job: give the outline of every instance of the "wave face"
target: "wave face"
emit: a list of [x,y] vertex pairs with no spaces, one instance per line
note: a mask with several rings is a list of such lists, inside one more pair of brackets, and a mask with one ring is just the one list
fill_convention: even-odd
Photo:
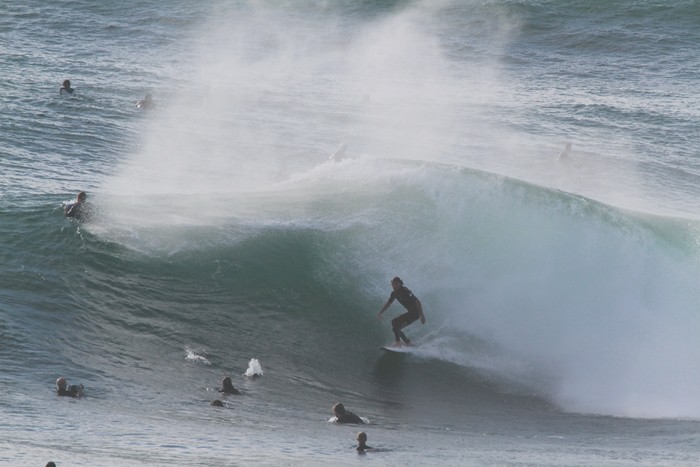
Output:
[[[47,335],[65,331],[62,341],[71,343],[71,354],[91,355],[97,346],[112,359],[91,361],[86,370],[123,373],[123,366],[155,366],[154,355],[177,365],[184,347],[216,365],[257,356],[287,370],[291,379],[300,368],[325,387],[349,374],[356,375],[352,389],[364,395],[366,362],[357,358],[392,339],[388,323],[377,323],[374,316],[389,295],[388,279],[399,274],[423,301],[429,325],[414,324],[408,331],[421,345],[419,356],[453,363],[487,381],[498,381],[511,392],[535,396],[570,411],[648,417],[697,417],[698,411],[694,396],[700,380],[690,376],[700,348],[693,336],[697,290],[693,282],[698,266],[694,240],[697,223],[625,212],[588,199],[481,172],[440,165],[389,160],[356,159],[336,164],[327,163],[261,194],[151,197],[142,204],[105,197],[102,217],[91,226],[52,228],[48,220],[26,212],[21,219],[25,235],[12,248],[38,252],[33,266],[27,256],[23,273],[3,276],[12,303],[25,301],[22,284],[41,283],[37,320],[23,324]],[[128,204],[128,222],[112,214]],[[169,213],[191,213],[173,223]],[[54,230],[47,246],[43,230]],[[271,347],[285,349],[282,356],[271,353]]]

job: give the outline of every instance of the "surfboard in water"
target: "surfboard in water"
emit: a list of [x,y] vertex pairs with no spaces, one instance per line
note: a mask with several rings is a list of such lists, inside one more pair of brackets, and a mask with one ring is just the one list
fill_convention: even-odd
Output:
[[414,346],[404,346],[398,347],[391,345],[385,345],[380,347],[381,349],[389,352],[398,353],[411,353],[416,351],[418,347]]

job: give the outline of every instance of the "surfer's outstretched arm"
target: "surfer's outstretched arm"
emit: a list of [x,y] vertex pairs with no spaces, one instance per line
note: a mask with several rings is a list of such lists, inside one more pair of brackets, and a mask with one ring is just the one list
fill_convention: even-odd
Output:
[[382,319],[381,318],[382,313],[388,309],[392,302],[390,299],[382,308],[377,315],[378,319]]

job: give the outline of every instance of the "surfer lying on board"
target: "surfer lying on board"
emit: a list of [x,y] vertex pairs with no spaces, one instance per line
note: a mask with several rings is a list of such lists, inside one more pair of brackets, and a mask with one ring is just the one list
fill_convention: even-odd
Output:
[[333,411],[336,418],[335,422],[338,423],[363,424],[364,422],[361,418],[352,412],[345,409],[344,405],[341,403],[336,403],[333,407]]
[[403,281],[398,277],[394,277],[391,282],[393,290],[387,302],[378,313],[379,320],[383,312],[392,304],[395,299],[409,311],[400,315],[392,320],[392,327],[395,337],[395,346],[400,348],[402,339],[406,345],[410,345],[410,341],[400,329],[404,328],[420,318],[422,325],[426,322],[420,300],[412,293],[412,291],[403,285]]

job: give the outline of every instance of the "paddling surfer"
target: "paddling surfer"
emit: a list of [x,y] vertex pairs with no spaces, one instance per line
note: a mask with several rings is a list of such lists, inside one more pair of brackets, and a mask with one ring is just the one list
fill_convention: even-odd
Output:
[[336,403],[333,407],[333,412],[336,418],[335,422],[342,424],[346,423],[353,424],[363,424],[364,422],[361,418],[352,412],[346,409],[342,403]]
[[86,202],[87,195],[84,191],[80,191],[73,202],[64,206],[64,215],[68,218],[73,218],[79,221],[84,221],[89,222],[92,216],[92,212],[90,206]]

